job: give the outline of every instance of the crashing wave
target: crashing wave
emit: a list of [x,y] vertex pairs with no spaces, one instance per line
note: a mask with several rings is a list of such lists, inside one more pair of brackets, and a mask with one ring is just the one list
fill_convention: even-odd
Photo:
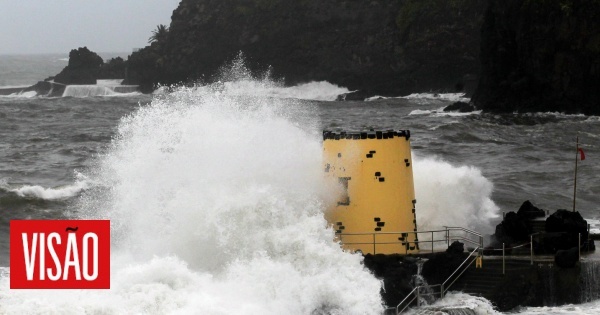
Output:
[[83,191],[90,188],[91,184],[89,180],[84,175],[77,173],[76,176],[76,180],[73,184],[55,188],[46,188],[39,185],[24,185],[18,188],[11,188],[4,180],[0,185],[3,190],[14,193],[19,197],[40,199],[45,200],[61,200],[71,198],[77,196]]

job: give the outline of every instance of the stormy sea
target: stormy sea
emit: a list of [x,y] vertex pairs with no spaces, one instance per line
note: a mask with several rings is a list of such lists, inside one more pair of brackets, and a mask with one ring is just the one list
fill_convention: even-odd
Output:
[[[365,101],[336,101],[337,96],[349,90],[327,82],[310,82],[287,88],[267,74],[251,74],[239,59],[223,66],[220,81],[192,87],[162,87],[152,95],[113,92],[89,86],[72,87],[63,97],[46,98],[31,92],[0,97],[0,314],[381,314],[384,308],[380,295],[381,282],[362,266],[362,256],[342,251],[322,215],[333,199],[323,178],[322,139],[323,129],[410,129],[412,143],[418,226],[422,231],[446,226],[461,226],[492,235],[504,212],[516,211],[526,199],[545,210],[572,209],[577,135],[588,158],[579,162],[576,206],[597,234],[600,227],[600,117],[554,113],[517,114],[449,113],[441,109],[457,101],[468,101],[465,95],[426,93],[387,98],[375,96]],[[111,290],[9,290],[9,220],[52,218],[92,218],[112,220]],[[60,71],[66,64],[66,55],[0,56],[0,88],[30,85]],[[455,291],[437,303],[437,312],[417,309],[412,313],[451,314],[454,308],[470,314],[499,314],[487,300]],[[519,314],[595,314],[600,312],[600,299],[581,304],[517,309]]]

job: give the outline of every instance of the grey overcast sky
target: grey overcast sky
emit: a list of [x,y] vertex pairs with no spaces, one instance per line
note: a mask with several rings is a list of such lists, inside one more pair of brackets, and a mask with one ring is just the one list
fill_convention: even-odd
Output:
[[158,24],[169,25],[172,13],[181,0],[0,0],[0,54],[68,53],[71,49],[86,46],[91,50],[97,52],[131,52],[133,48],[140,48],[146,46],[148,39]]

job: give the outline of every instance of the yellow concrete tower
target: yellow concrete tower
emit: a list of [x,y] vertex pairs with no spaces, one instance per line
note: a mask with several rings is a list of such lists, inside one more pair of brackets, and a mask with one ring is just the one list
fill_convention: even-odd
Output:
[[326,175],[338,179],[342,191],[337,205],[326,213],[327,221],[333,225],[338,238],[346,249],[359,250],[364,253],[393,254],[413,253],[419,250],[415,209],[415,200],[410,143],[410,130],[391,131],[371,131],[360,132],[337,132],[323,131],[324,167]]

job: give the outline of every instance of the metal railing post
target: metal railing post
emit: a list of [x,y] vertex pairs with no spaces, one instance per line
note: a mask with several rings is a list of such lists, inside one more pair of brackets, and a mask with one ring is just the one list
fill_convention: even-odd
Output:
[[484,240],[482,236],[480,236],[480,249],[479,253],[481,257],[481,261],[483,264],[484,252]]
[[502,246],[502,270],[504,276],[505,273],[505,243],[503,243]]
[[440,298],[443,299],[444,297],[444,285],[442,282],[441,287]]
[[450,244],[450,232],[447,226],[446,228],[446,235],[447,245],[449,248]]
[[530,264],[533,265],[533,235],[530,235]]
[[431,235],[431,251],[433,254],[434,250],[434,233],[432,230]]
[[373,255],[377,254],[376,253],[376,235],[377,234],[373,233]]
[[582,260],[581,259],[581,233],[578,233],[578,261]]

